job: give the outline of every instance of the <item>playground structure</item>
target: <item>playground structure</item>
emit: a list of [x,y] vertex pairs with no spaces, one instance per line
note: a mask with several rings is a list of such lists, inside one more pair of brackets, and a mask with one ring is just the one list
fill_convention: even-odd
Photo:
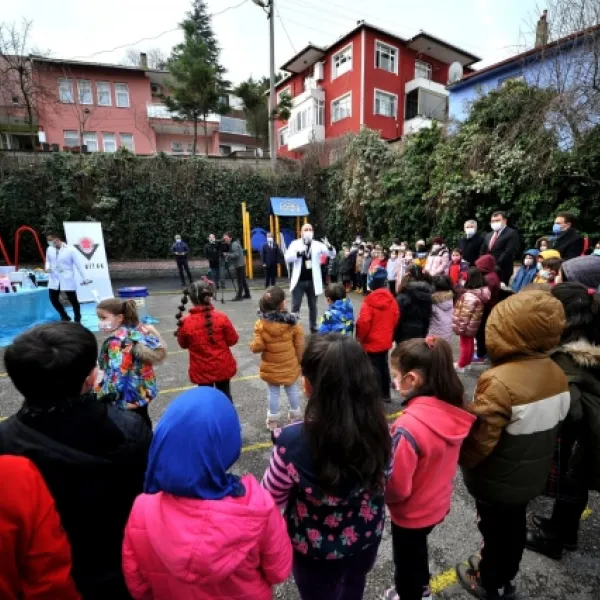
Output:
[[[31,227],[23,225],[24,226],[19,227],[15,233],[14,262],[15,271],[18,271],[19,259],[19,250],[21,234],[24,233],[30,233],[32,234],[42,261],[42,264],[45,265],[46,257],[37,232]],[[0,238],[0,252],[7,266],[12,266],[6,247],[1,237]]]
[[[269,216],[269,231],[273,236],[277,243],[281,245],[281,238],[280,217],[289,218],[295,218],[296,237],[299,238],[302,224],[307,224],[309,212],[304,198],[287,198],[273,197],[270,199]],[[251,239],[252,235],[250,216],[245,202],[241,204],[242,210],[242,219],[243,229],[242,242],[248,258],[246,262],[246,275],[249,279],[253,279],[252,243]],[[278,264],[277,271],[277,276],[280,278],[282,273],[281,264]]]

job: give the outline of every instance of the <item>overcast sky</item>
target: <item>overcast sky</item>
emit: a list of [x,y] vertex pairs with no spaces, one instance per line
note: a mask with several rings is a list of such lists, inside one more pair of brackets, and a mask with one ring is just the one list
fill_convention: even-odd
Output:
[[[276,22],[276,62],[277,68],[309,42],[319,45],[327,45],[352,28],[360,18],[407,38],[422,29],[484,58],[480,66],[501,60],[521,50],[525,42],[531,42],[531,25],[536,19],[538,0],[461,0],[454,2],[447,0],[275,0],[278,11]],[[158,35],[176,28],[191,4],[188,0],[4,0],[0,17],[5,23],[19,21],[23,18],[33,21],[31,46],[49,52],[56,58],[76,58],[117,64],[124,56],[128,45],[142,51],[157,46],[167,53],[181,38],[179,31]],[[251,75],[257,77],[268,74],[269,63],[268,44],[268,23],[263,11],[249,0],[238,7],[219,14],[223,10],[240,4],[243,0],[207,0],[213,19],[213,26],[222,49],[222,62],[229,72],[229,79],[236,83]],[[124,47],[110,52],[103,52],[119,46]],[[157,38],[136,43],[141,38]]]

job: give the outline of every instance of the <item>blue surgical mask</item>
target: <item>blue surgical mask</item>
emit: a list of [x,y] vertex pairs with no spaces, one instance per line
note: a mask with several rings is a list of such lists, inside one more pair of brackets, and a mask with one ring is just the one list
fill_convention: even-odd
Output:
[[537,271],[541,271],[542,269],[542,263],[540,262],[538,262],[536,266]]
[[552,228],[553,235],[554,234],[560,234],[562,231],[561,225],[555,223]]
[[593,253],[594,255],[599,256],[600,256],[600,249],[595,249]]

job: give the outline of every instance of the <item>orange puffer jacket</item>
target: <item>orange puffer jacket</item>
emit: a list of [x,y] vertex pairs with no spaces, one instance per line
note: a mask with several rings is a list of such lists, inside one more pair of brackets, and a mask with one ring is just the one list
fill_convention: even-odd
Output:
[[250,345],[252,353],[262,353],[262,358],[260,366],[260,378],[271,385],[290,385],[296,381],[300,374],[300,362],[304,346],[304,336],[302,327],[298,322],[296,317],[290,313],[273,312],[261,315],[254,328],[254,338]]
[[483,313],[484,305],[490,301],[491,295],[490,291],[488,287],[465,290],[460,297],[455,306],[453,318],[453,331],[456,335],[473,338],[475,337],[481,323]]

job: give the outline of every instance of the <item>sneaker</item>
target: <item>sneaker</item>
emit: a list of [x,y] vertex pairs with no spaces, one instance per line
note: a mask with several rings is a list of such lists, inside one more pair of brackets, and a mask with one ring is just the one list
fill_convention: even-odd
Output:
[[454,362],[454,368],[456,372],[460,374],[464,374],[467,373],[468,369],[469,369],[468,366],[464,367],[460,367],[457,361],[455,364]]
[[486,357],[474,357],[472,361],[472,364],[481,365],[489,364],[489,359]]
[[302,420],[302,413],[301,409],[297,409],[297,410],[290,409],[288,412],[288,417],[290,422],[297,422]]
[[280,413],[271,414],[273,413],[268,413],[266,421],[266,425],[268,429],[272,432],[273,431],[279,427],[279,421],[281,417]]
[[502,598],[498,590],[491,592],[487,591],[482,585],[479,571],[476,571],[468,564],[461,563],[456,566],[456,571],[459,583],[465,590],[475,597],[484,600],[498,600]]

